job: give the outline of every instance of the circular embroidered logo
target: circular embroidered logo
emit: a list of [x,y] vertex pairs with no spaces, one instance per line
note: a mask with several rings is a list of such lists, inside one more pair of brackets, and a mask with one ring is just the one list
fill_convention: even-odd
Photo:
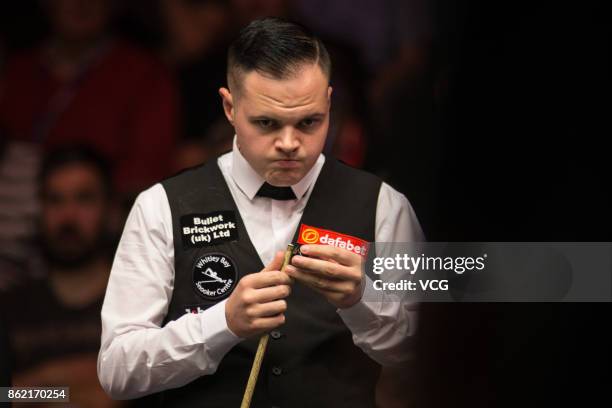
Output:
[[226,255],[219,253],[208,253],[198,258],[195,263],[193,269],[193,277],[194,287],[197,293],[204,298],[210,300],[214,300],[222,298],[230,294],[237,281],[237,269],[233,260]]
[[303,230],[302,235],[302,239],[305,243],[309,244],[313,244],[318,242],[319,240],[319,232],[312,228],[308,228]]

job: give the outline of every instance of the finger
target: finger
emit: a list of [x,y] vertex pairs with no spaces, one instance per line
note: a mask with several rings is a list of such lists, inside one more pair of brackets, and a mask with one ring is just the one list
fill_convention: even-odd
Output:
[[264,317],[255,319],[251,324],[253,329],[258,330],[265,331],[273,329],[284,323],[285,323],[285,314],[280,314],[275,316],[269,317]]
[[308,273],[292,266],[287,266],[286,271],[289,275],[310,287],[332,292],[345,293],[347,289],[346,281],[331,280],[319,275]]
[[247,275],[248,279],[248,286],[252,288],[257,289],[273,286],[290,284],[291,280],[287,274],[283,272],[277,271],[271,271],[263,272]]
[[309,257],[324,258],[328,258],[346,266],[350,266],[359,265],[362,261],[362,257],[354,252],[345,249],[327,245],[303,245],[299,248],[301,252]]
[[291,292],[291,287],[288,285],[278,285],[275,286],[259,289],[254,290],[247,295],[245,301],[251,304],[261,303],[265,303],[277,300],[286,298]]
[[252,306],[247,309],[247,315],[251,318],[269,317],[277,315],[283,313],[287,310],[287,302],[284,300],[278,300],[265,303],[259,303]]
[[262,272],[267,271],[276,271],[280,270],[284,259],[284,252],[280,251],[278,251],[275,255],[271,262],[265,267],[263,268]]
[[294,256],[292,260],[292,264],[301,269],[306,269],[314,274],[320,275],[322,277],[330,279],[345,280],[357,281],[361,279],[361,271],[355,268],[351,268],[340,264],[324,260],[314,258],[310,258],[302,256]]

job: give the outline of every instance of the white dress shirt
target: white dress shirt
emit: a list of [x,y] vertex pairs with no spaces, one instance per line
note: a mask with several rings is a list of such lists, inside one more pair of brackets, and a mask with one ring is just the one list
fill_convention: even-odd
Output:
[[[203,375],[213,374],[226,353],[243,339],[237,336],[228,328],[225,316],[225,299],[199,314],[186,314],[162,327],[173,292],[174,270],[174,250],[171,212],[165,190],[160,183],[138,195],[128,217],[115,257],[102,310],[102,331],[101,348],[98,358],[98,376],[103,387],[114,399],[132,398],[184,385]],[[249,236],[264,266],[272,260],[276,252],[284,250],[291,241],[325,159],[322,154],[303,179],[292,187],[297,199],[284,201],[255,196],[264,181],[240,153],[234,141],[234,150],[218,158],[218,165],[235,201]],[[408,359],[406,343],[413,337],[416,321],[414,305],[383,301],[384,292],[375,292],[369,279],[362,300],[350,308],[336,311],[353,334],[353,342],[372,358],[383,365],[391,365]],[[424,237],[414,212],[405,196],[383,183],[377,201],[375,238],[377,242],[400,242],[423,241]],[[313,291],[313,297],[320,295]]]

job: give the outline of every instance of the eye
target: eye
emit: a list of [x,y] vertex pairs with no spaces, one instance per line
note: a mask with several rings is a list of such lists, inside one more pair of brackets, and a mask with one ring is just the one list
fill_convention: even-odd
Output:
[[319,119],[313,118],[306,118],[302,120],[299,125],[300,127],[306,129],[314,127],[315,125],[319,123]]
[[260,128],[265,129],[272,129],[275,125],[275,121],[274,121],[270,119],[258,119],[256,122],[256,123]]
[[64,202],[65,198],[61,195],[56,193],[46,193],[43,197],[43,199],[46,203],[48,205],[58,205]]

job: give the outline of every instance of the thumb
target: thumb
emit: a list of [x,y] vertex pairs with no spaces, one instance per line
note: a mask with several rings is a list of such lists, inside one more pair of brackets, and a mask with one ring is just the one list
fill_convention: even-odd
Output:
[[280,251],[278,251],[275,255],[273,259],[262,271],[262,272],[269,271],[277,271],[281,269],[284,258],[284,252]]

